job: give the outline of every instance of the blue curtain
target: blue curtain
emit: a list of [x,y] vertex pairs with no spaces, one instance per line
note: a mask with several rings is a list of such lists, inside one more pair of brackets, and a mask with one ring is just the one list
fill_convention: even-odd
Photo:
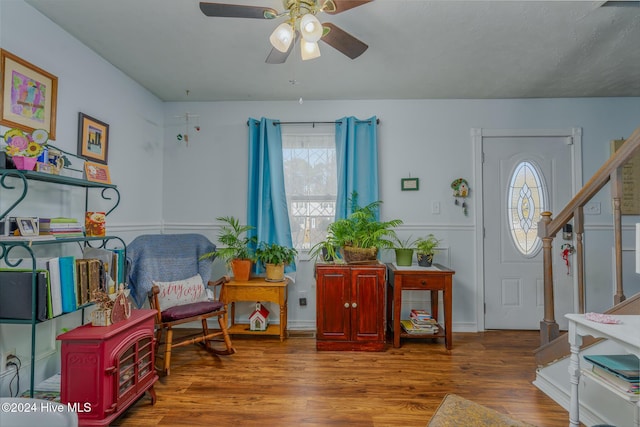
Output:
[[[284,180],[281,127],[273,124],[278,120],[267,119],[263,117],[259,120],[250,118],[249,122],[248,193],[247,224],[256,228],[247,235],[257,236],[258,242],[274,243],[285,246],[292,247],[292,242]],[[287,266],[287,271],[295,271],[295,265]],[[261,266],[257,267],[256,272],[261,273]]]
[[354,117],[345,117],[336,121],[336,153],[338,180],[336,211],[336,220],[349,216],[351,206],[349,200],[354,190],[358,195],[358,206],[364,206],[378,200],[378,166],[377,143],[377,118],[374,116],[366,120],[359,120]]

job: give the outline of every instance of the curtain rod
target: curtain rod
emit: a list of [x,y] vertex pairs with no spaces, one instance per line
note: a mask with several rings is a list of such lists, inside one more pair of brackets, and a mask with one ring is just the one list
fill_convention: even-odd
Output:
[[[341,122],[335,121],[289,121],[287,122],[273,122],[273,126],[280,125],[300,125],[311,124],[313,127],[317,124],[341,124]],[[371,123],[371,120],[356,120],[357,123]],[[376,124],[380,124],[380,120],[378,117],[376,120]],[[259,122],[256,122],[256,126],[260,124]],[[247,126],[249,126],[249,121],[247,121]]]

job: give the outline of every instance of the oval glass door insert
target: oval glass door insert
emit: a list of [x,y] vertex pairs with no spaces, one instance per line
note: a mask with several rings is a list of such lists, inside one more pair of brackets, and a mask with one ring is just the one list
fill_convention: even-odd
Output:
[[522,161],[516,166],[509,182],[507,205],[507,214],[508,224],[514,244],[520,253],[527,257],[533,257],[538,253],[541,247],[541,239],[538,238],[537,227],[541,212],[545,211],[546,189],[540,173],[534,162],[530,161]]

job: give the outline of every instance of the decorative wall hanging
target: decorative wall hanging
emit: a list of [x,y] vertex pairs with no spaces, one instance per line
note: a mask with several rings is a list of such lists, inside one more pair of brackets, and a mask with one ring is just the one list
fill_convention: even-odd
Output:
[[462,178],[458,178],[451,183],[451,187],[454,191],[453,195],[455,199],[454,204],[462,207],[464,215],[467,216],[468,214],[468,206],[466,203],[466,198],[468,197],[470,189],[467,181]]
[[571,274],[570,273],[570,267],[569,256],[571,256],[574,252],[575,254],[575,249],[573,245],[569,244],[564,244],[562,245],[561,246],[561,250],[562,258],[565,263],[567,267],[567,275]]
[[79,112],[78,137],[78,156],[98,163],[107,164],[109,137],[109,125],[85,114]]
[[401,181],[401,190],[404,191],[418,191],[419,189],[419,178],[402,178]]
[[27,132],[32,132],[37,129],[43,129],[47,131],[50,139],[55,140],[56,133],[56,121],[57,89],[58,81],[57,77],[18,57],[5,50],[0,49],[0,75],[2,79],[0,86],[2,90],[0,106],[0,125],[17,128]]

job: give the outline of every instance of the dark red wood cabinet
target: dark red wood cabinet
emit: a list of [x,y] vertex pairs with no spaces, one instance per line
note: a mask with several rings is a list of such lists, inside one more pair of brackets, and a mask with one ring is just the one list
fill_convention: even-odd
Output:
[[154,310],[133,310],[130,318],[108,326],[94,326],[86,324],[62,334],[56,338],[62,342],[61,381],[61,402],[71,404],[78,413],[79,426],[107,426],[120,415],[146,391],[150,392],[152,405],[156,398],[153,386],[158,379],[154,363],[155,350],[154,345]]
[[377,263],[362,265],[346,265],[320,264],[316,265],[316,320],[317,324],[316,345],[317,350],[344,350],[383,351],[385,347],[385,302],[386,268],[384,264]]

